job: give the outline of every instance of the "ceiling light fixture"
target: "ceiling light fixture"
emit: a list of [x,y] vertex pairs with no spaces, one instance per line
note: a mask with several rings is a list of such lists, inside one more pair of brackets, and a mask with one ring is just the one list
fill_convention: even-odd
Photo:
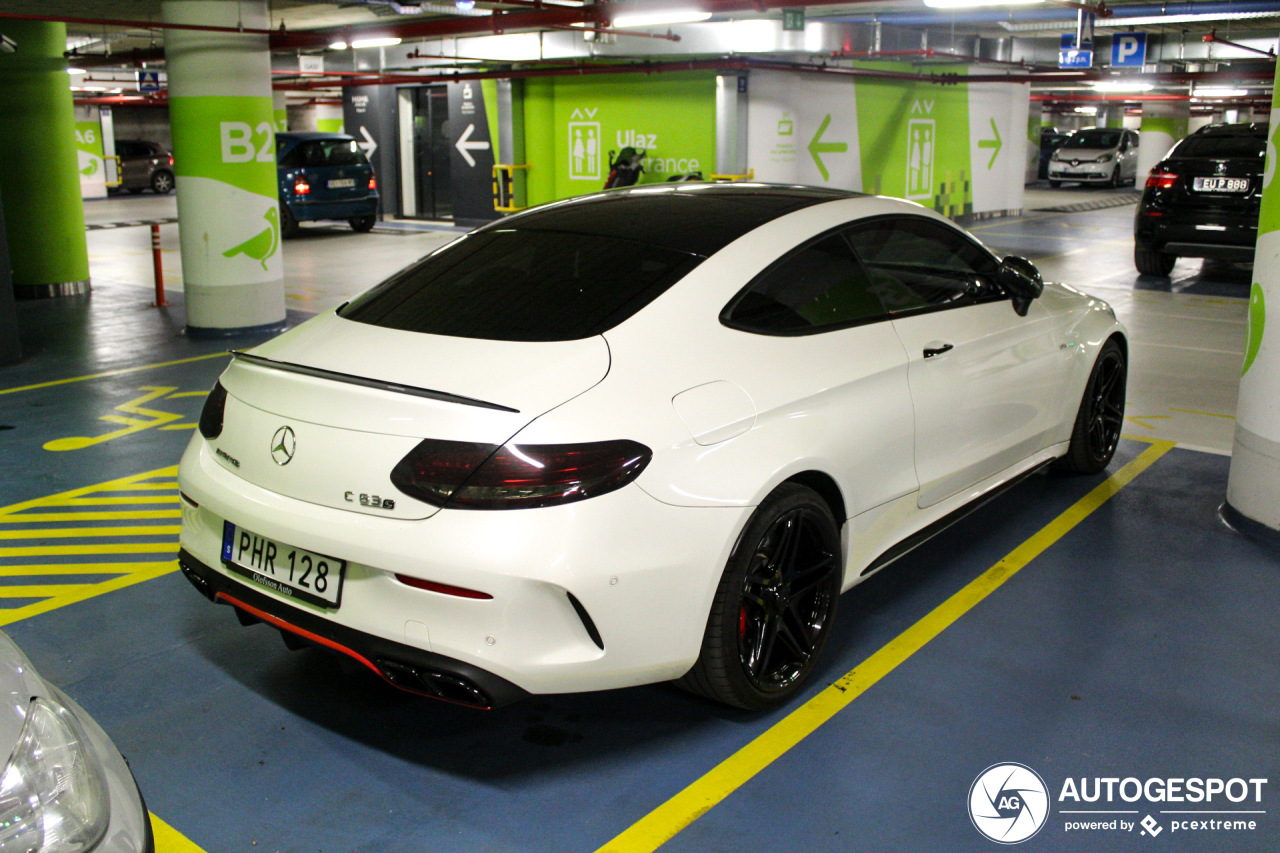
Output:
[[1002,6],[1031,5],[1045,2],[1045,0],[925,0],[925,5],[934,8],[965,8],[991,6]]
[[1079,106],[1074,108],[1074,112],[1078,114],[1096,116],[1097,114],[1097,108],[1089,106]]
[[353,39],[350,46],[355,49],[366,48],[385,47],[399,45],[402,40],[398,37],[380,37],[382,38],[359,39]]
[[617,28],[625,28],[702,22],[712,17],[712,13],[699,11],[692,9],[670,9],[672,10],[645,12],[622,12],[612,19],[612,27]]
[[1211,87],[1196,87],[1192,93],[1195,98],[1223,98],[1242,97],[1248,95],[1248,90],[1239,88]]
[[333,50],[345,50],[348,48],[348,44],[344,41],[337,41],[330,44],[329,48]]
[[66,72],[71,75],[82,75],[87,73],[85,69],[79,68],[69,67]]
[[1147,92],[1154,88],[1153,84],[1145,83],[1139,83],[1123,81],[1094,81],[1089,84],[1099,91],[1123,93],[1128,92]]

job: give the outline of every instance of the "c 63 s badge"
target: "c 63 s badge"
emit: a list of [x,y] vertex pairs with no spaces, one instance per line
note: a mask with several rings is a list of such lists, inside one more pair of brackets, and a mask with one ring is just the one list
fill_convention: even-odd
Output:
[[348,502],[356,503],[358,502],[361,506],[389,510],[395,510],[395,501],[391,499],[383,499],[376,495],[372,495],[364,493],[357,494],[350,491],[344,492],[344,499]]

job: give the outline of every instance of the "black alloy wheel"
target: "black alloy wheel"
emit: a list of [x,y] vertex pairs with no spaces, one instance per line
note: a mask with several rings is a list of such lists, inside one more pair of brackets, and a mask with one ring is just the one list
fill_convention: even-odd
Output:
[[789,700],[808,679],[825,645],[836,614],[843,569],[838,526],[826,502],[809,488],[790,483],[781,485],[755,511],[730,558],[716,594],[698,662],[679,684],[685,688],[736,707],[754,710],[770,708]]
[[376,223],[376,216],[371,214],[362,216],[353,217],[348,220],[350,226],[356,233],[365,233],[370,231]]
[[1076,420],[1067,454],[1059,460],[1059,467],[1077,474],[1093,474],[1102,471],[1110,462],[1118,445],[1123,425],[1127,368],[1124,352],[1114,340],[1110,340],[1102,348],[1090,375]]

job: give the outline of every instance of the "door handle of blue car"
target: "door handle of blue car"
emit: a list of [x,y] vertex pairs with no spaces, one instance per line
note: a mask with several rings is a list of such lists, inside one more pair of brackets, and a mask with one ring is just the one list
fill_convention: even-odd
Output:
[[954,345],[950,343],[939,343],[938,345],[924,348],[922,356],[926,359],[945,353],[953,349]]

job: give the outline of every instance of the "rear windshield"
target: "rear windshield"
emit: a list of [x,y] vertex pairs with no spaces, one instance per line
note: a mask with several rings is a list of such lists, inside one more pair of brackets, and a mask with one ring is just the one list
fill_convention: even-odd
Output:
[[292,168],[359,165],[367,163],[365,156],[360,150],[356,141],[352,139],[325,139],[305,141],[300,143],[288,151],[279,161],[280,166]]
[[478,231],[429,256],[365,293],[339,312],[346,319],[394,329],[431,334],[510,341],[562,341],[579,339],[602,333],[639,311],[700,262],[700,256],[623,239],[554,231],[497,229]]
[[1065,140],[1061,147],[1069,149],[1104,149],[1118,147],[1123,131],[1098,130],[1074,133]]
[[1183,140],[1174,151],[1173,156],[1180,157],[1231,158],[1254,158],[1261,160],[1265,157],[1266,142],[1265,138],[1252,136],[1232,136],[1192,135]]

